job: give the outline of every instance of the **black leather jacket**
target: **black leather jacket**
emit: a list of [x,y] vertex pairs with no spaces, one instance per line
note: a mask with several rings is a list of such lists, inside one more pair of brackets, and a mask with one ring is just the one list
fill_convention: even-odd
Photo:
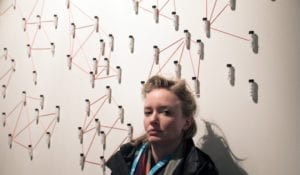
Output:
[[[183,160],[176,168],[173,175],[218,175],[218,172],[214,164],[207,154],[206,154],[196,147],[192,139],[188,139],[186,142],[186,149],[184,155],[185,155]],[[135,157],[135,154],[140,145],[136,146],[128,143],[121,146],[120,150],[116,153],[108,160],[106,165],[111,169],[113,175],[129,175],[131,164]],[[159,171],[156,175],[162,175],[164,171]]]

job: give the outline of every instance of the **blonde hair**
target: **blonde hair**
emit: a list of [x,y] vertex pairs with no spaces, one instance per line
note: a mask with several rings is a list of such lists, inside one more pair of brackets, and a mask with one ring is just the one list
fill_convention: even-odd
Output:
[[[184,132],[183,139],[187,139],[191,138],[196,134],[197,130],[197,128],[196,123],[194,118],[196,113],[197,107],[196,101],[193,95],[193,94],[187,87],[185,80],[176,80],[168,79],[164,77],[157,75],[155,75],[150,78],[145,84],[142,90],[142,94],[144,99],[148,93],[155,89],[164,89],[169,90],[169,91],[174,93],[179,99],[181,103],[181,108],[183,115],[183,117],[189,118],[190,116],[191,120],[191,126]],[[145,134],[133,140],[133,143],[137,143],[144,142],[148,139],[147,138]]]

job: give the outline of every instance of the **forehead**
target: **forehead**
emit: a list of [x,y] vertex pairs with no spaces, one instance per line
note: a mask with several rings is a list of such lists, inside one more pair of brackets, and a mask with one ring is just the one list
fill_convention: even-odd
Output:
[[166,89],[160,88],[158,89],[154,89],[148,93],[146,94],[145,101],[145,106],[150,105],[154,105],[152,104],[159,105],[164,105],[168,106],[179,105],[180,103],[180,101],[178,97],[172,92]]

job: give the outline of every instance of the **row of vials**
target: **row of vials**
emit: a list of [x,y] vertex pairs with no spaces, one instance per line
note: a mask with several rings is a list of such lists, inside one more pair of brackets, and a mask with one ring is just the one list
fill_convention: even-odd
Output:
[[[100,167],[102,171],[102,174],[104,175],[106,170],[106,168],[105,163],[106,165],[106,161],[104,157],[105,156],[100,156]],[[80,166],[82,171],[84,170],[85,162],[86,162],[86,158],[84,154],[82,152],[80,155]]]
[[34,22],[28,22],[26,18],[22,18],[22,23],[23,31],[25,32],[27,29],[27,25],[37,25],[37,28],[40,29],[41,29],[42,25],[42,23],[47,23],[52,22],[54,26],[55,29],[57,29],[58,25],[58,17],[55,13],[53,16],[53,20],[47,20],[43,21],[41,20],[41,16],[39,15],[36,16],[36,21]]
[[[103,150],[107,149],[106,148],[106,135],[104,131],[101,131],[101,125],[99,119],[96,118],[95,121],[95,125],[96,131],[98,135],[99,137],[100,135],[100,140],[102,147]],[[131,141],[133,136],[133,128],[131,124],[129,122],[127,125],[128,130],[128,134],[127,136],[129,141]],[[86,157],[83,152],[82,154],[81,152],[80,157],[80,162],[81,170],[84,170],[85,163],[86,159]],[[82,128],[83,127],[78,127],[78,132],[79,132],[78,136],[80,141],[80,144],[83,144],[83,138],[84,132]],[[104,175],[105,171],[105,160],[103,155],[101,156],[100,157],[100,165],[102,169]]]
[[[102,144],[102,149],[105,150],[106,148],[106,136],[105,132],[101,130],[101,124],[99,119],[97,118],[95,118],[95,127],[97,135],[100,136],[101,146]],[[127,123],[127,131],[128,135],[127,136],[129,141],[132,140],[133,134],[133,126],[129,123]],[[84,129],[81,127],[76,128],[78,129],[78,137],[81,145],[82,143],[83,145],[84,135]]]
[[[172,19],[174,28],[177,32],[179,29],[179,15],[175,12],[177,11],[172,11],[171,14],[173,18]],[[156,5],[152,5],[152,8],[153,18],[155,22],[155,23],[159,23],[160,10],[159,9]],[[135,14],[138,15],[140,3],[140,1],[135,0],[131,0],[133,1],[133,6]],[[231,9],[231,10],[235,10],[236,6],[236,0],[229,0],[229,5]]]
[[[47,132],[45,133],[46,137],[46,144],[48,149],[50,149],[51,143],[51,133],[49,132]],[[31,160],[33,160],[33,148],[31,144],[29,145],[27,146],[29,147],[27,147],[30,159]],[[8,134],[8,144],[10,149],[12,149],[13,142],[13,138],[12,134]]]
[[52,41],[49,46],[49,48],[34,48],[29,44],[26,45],[27,51],[27,55],[29,59],[32,55],[32,50],[38,49],[36,50],[41,49],[46,50],[50,50],[50,52],[53,58],[55,54],[55,45]]
[[[93,58],[93,71],[90,71],[89,73],[90,79],[90,83],[93,89],[95,86],[95,80],[97,79],[98,71],[99,73],[98,68],[99,66],[97,58]],[[105,66],[104,64],[106,75],[106,76],[110,75],[110,68],[111,68],[110,64],[110,60],[108,58],[104,58]],[[117,80],[119,84],[122,82],[122,70],[120,66],[116,66],[116,74]],[[67,55],[67,59],[68,69],[71,70],[72,68],[73,61],[73,57],[71,55]]]

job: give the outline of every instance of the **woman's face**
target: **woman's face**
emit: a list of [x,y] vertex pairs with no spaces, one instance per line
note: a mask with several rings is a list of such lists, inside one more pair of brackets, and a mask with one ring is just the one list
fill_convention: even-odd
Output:
[[149,143],[158,143],[171,144],[175,142],[180,142],[182,138],[183,134],[183,130],[187,130],[190,125],[189,119],[183,116],[181,107],[181,103],[177,96],[172,92],[166,89],[159,88],[161,89],[155,89],[148,93],[145,98],[144,107],[144,126],[147,136]]

